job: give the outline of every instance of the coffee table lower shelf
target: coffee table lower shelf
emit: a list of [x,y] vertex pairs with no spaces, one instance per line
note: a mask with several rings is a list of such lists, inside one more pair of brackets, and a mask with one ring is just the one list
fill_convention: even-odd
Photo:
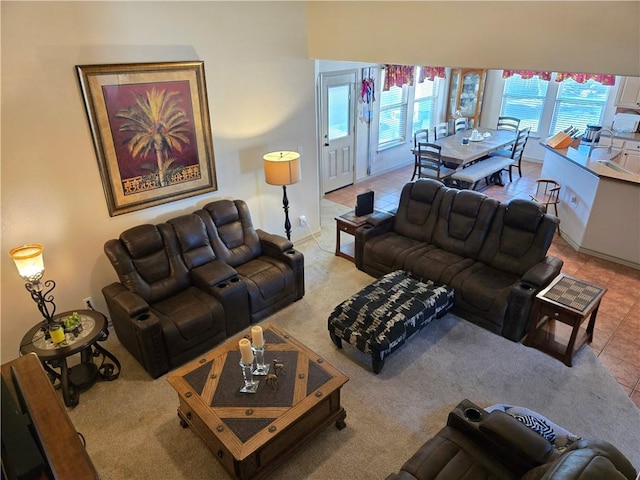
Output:
[[270,441],[251,453],[246,458],[236,459],[233,455],[199,417],[189,410],[189,406],[182,402],[178,410],[178,414],[182,427],[189,428],[199,436],[228,472],[240,480],[258,479],[263,478],[280,465],[302,445],[313,438],[321,431],[333,424],[340,430],[346,427],[346,411],[340,405],[340,391],[338,390],[307,412],[307,414],[281,432]]

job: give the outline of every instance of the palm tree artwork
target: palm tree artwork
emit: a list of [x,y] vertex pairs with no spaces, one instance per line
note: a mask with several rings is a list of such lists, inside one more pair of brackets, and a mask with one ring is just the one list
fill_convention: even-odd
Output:
[[170,154],[182,152],[184,146],[190,143],[188,135],[189,129],[189,121],[186,112],[179,105],[179,92],[154,87],[141,94],[134,94],[134,104],[128,107],[120,109],[115,116],[125,120],[120,126],[119,130],[130,134],[126,141],[127,148],[133,158],[146,159],[155,154],[155,165],[146,163],[143,167],[156,171],[160,186],[169,185],[167,171],[175,160]]

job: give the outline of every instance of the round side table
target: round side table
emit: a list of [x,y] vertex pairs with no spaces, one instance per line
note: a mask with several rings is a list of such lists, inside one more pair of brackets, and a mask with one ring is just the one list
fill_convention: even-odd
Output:
[[[20,353],[25,354],[32,352],[36,353],[46,370],[51,376],[54,383],[58,381],[63,394],[64,402],[67,407],[75,407],[79,402],[79,393],[91,387],[98,378],[111,381],[119,377],[121,366],[116,357],[98,343],[108,339],[107,318],[99,312],[92,310],[77,310],[80,317],[80,323],[73,328],[65,330],[65,340],[57,344],[53,342],[43,329],[43,323],[39,322],[26,333],[21,342]],[[79,363],[71,367],[67,363],[67,358],[78,353],[82,356]],[[53,320],[60,321],[74,313],[70,311],[56,315]],[[102,360],[99,365],[93,361],[100,356]]]

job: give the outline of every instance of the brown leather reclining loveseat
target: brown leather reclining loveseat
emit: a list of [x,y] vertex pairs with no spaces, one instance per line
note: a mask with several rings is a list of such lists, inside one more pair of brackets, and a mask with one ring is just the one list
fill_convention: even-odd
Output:
[[120,341],[150,374],[155,378],[203,353],[233,334],[303,297],[304,293],[304,258],[286,238],[254,229],[246,203],[240,200],[218,200],[191,214],[179,216],[157,225],[140,225],[124,231],[119,238],[107,241],[104,250],[120,279],[102,289],[115,331]]
[[394,270],[406,270],[423,278],[449,285],[455,289],[453,312],[493,332],[518,342],[526,333],[535,295],[559,274],[562,264],[560,259],[546,255],[558,223],[557,217],[545,213],[540,205],[527,200],[515,199],[508,203],[501,203],[479,192],[446,187],[443,183],[429,179],[422,179],[406,184],[402,191],[397,213],[371,216],[367,224],[355,231],[356,267],[377,278]]
[[486,412],[468,400],[463,400],[448,416],[447,425],[418,449],[412,457],[406,461],[399,472],[389,475],[386,480],[495,480],[633,480],[637,477],[634,467],[616,447],[605,441],[596,439],[578,439],[562,452],[541,435],[513,417],[501,411]]

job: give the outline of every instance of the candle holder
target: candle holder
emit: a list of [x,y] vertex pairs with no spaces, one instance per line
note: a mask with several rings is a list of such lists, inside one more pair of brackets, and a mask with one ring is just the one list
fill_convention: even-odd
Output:
[[253,375],[261,376],[265,376],[269,373],[270,366],[269,364],[265,364],[264,359],[264,353],[265,347],[264,345],[260,347],[253,346],[251,347],[255,357],[256,362],[252,372]]
[[260,381],[253,380],[251,369],[252,370],[252,363],[245,363],[240,361],[244,383],[240,390],[241,393],[256,393]]

